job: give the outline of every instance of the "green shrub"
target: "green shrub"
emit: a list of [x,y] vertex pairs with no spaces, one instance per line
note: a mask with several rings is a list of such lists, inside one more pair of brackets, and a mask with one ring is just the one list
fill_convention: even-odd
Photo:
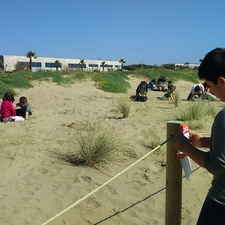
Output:
[[114,72],[99,72],[94,74],[93,78],[96,83],[97,88],[98,88],[106,92],[117,93],[126,93],[128,89],[130,86],[129,82],[127,81],[128,79],[127,74],[121,71],[120,72],[114,71],[112,71]]
[[97,88],[102,90],[106,92],[119,93],[127,93],[130,86],[128,75],[132,75],[136,77],[146,78],[147,82],[153,79],[153,78],[157,79],[161,75],[166,76],[167,80],[171,80],[174,82],[178,80],[183,80],[190,81],[194,83],[199,83],[198,78],[196,70],[190,69],[176,70],[166,69],[160,68],[142,69],[131,71],[115,71],[101,72],[97,71],[93,72],[83,71],[48,71],[40,70],[35,72],[23,71],[4,72],[0,72],[0,94],[4,93],[5,91],[12,90],[15,88],[29,88],[33,87],[32,81],[49,81],[54,82],[60,85],[67,85],[72,84],[78,81],[87,79],[93,79]]

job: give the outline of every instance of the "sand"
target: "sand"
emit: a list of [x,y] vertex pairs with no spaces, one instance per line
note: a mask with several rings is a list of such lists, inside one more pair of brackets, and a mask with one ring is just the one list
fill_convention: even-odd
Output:
[[[189,82],[179,81],[176,85],[182,100],[177,109],[171,101],[161,101],[155,98],[164,94],[162,92],[150,91],[148,101],[144,103],[131,101],[131,111],[129,117],[121,120],[121,113],[117,110],[118,100],[123,99],[128,99],[131,95],[135,94],[135,90],[141,79],[130,76],[131,87],[127,94],[120,94],[106,93],[95,88],[93,81],[86,81],[63,87],[49,82],[35,83],[33,88],[17,91],[16,102],[22,94],[27,97],[34,113],[26,122],[10,122],[0,124],[0,134],[1,138],[0,147],[0,177],[1,181],[0,188],[0,224],[11,225],[41,225],[116,175],[151,150],[148,146],[154,133],[160,134],[162,141],[166,140],[166,126],[168,120],[173,120],[181,107],[191,103],[184,100],[187,96],[193,84]],[[106,225],[119,224],[129,225],[160,224],[165,224],[165,185],[166,168],[165,164],[166,154],[166,145],[165,145],[73,208],[48,224],[59,225],[63,224],[70,225],[102,224]],[[74,141],[77,134],[87,123],[112,128],[129,149],[137,154],[138,158],[121,156],[109,163],[108,169],[98,170],[82,166],[74,166],[59,159],[57,155],[61,152],[75,151]],[[197,169],[188,180],[183,179],[182,205],[182,225],[188,225],[195,224],[204,199],[210,186],[212,176],[204,169],[200,168],[192,161],[193,169]],[[200,132],[209,134],[211,122]]]

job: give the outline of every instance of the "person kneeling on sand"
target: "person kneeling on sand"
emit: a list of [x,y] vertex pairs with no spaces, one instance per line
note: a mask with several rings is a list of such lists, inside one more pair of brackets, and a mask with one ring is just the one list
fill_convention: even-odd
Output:
[[148,90],[148,86],[146,81],[142,81],[138,86],[136,90],[136,92],[135,101],[139,101],[143,102],[147,101],[148,97],[147,96]]
[[204,95],[205,91],[204,86],[201,84],[197,84],[193,86],[191,90],[189,96],[188,94],[187,100],[195,100],[193,99],[198,98],[202,96],[203,93]]
[[170,88],[172,89],[168,91],[162,96],[158,96],[157,99],[163,100],[164,99],[169,99],[174,100],[175,99],[174,92],[176,90],[176,86],[174,85]]

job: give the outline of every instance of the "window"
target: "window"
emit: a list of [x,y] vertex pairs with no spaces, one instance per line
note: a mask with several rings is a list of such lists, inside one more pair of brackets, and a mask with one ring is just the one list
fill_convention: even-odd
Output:
[[[56,68],[56,64],[54,63],[45,63],[45,67],[48,68]],[[62,65],[60,62],[57,66],[59,67],[57,68],[61,68],[62,66]]]
[[79,64],[74,64],[70,63],[69,62],[68,67],[72,69],[79,68],[86,68],[86,64],[82,64],[84,65],[77,63]]
[[[42,67],[42,63],[40,62],[32,62],[32,67]],[[19,60],[17,63],[27,64],[25,65],[29,66],[30,64],[30,62],[21,62],[23,61],[19,62]]]
[[40,67],[38,68],[42,67],[42,63],[40,62],[32,62],[32,67]]
[[89,67],[98,67],[98,64],[89,64]]
[[104,64],[103,66],[102,64],[99,66],[103,67],[104,65],[104,68],[109,67],[107,68],[112,68],[114,66],[112,65]]

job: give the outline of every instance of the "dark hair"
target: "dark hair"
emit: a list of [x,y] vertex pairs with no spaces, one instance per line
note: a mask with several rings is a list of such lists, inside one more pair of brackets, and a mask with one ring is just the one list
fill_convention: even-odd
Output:
[[26,104],[27,102],[27,98],[23,96],[21,98],[20,96],[19,102],[23,104]]
[[225,48],[217,48],[213,50],[206,54],[205,58],[202,61],[199,67],[198,71],[198,75],[200,79],[206,79],[214,83],[215,84],[217,84],[218,78],[219,77],[225,77]]
[[14,102],[15,101],[14,96],[12,92],[6,92],[4,96],[3,97],[3,101],[8,100],[10,102]]
[[147,82],[145,81],[141,81],[142,86],[143,85],[147,85]]
[[198,85],[193,89],[197,92],[200,90],[200,86]]
[[150,82],[156,83],[156,79],[152,79],[152,81]]

